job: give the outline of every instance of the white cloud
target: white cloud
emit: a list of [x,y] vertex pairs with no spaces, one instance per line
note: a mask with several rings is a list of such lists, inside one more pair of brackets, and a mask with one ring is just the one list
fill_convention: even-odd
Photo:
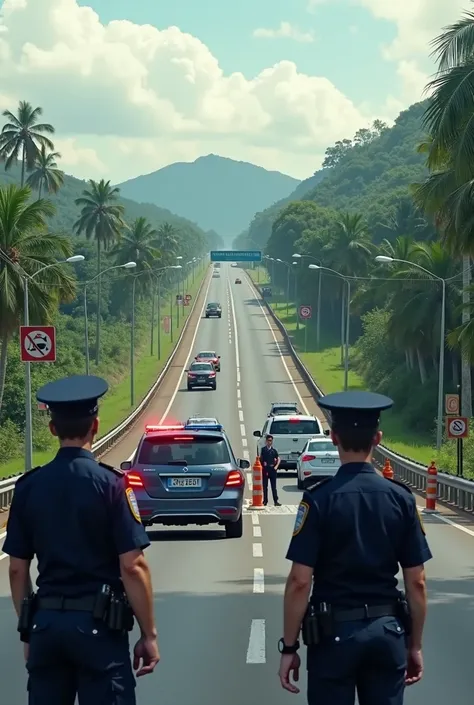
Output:
[[277,29],[258,28],[253,31],[253,36],[257,38],[275,39],[282,38],[290,39],[302,43],[312,43],[314,40],[314,36],[312,32],[303,32],[293,26],[288,22],[282,21]]
[[281,61],[249,80],[240,73],[225,75],[217,60],[200,40],[174,27],[159,30],[149,25],[139,26],[127,21],[114,21],[104,26],[90,7],[79,7],[75,0],[5,0],[0,15],[0,107],[14,110],[20,98],[44,108],[44,119],[56,125],[58,149],[64,154],[63,167],[80,177],[105,177],[117,182],[177,160],[188,161],[208,152],[250,161],[303,178],[316,169],[327,146],[370,122],[374,116],[356,106],[327,79],[300,73],[293,62]]

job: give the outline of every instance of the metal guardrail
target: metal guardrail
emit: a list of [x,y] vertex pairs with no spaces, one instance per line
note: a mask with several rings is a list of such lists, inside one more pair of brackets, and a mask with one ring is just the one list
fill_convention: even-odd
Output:
[[[210,270],[208,270],[207,275],[204,276],[195,298],[189,314],[178,339],[163,369],[155,382],[144,398],[132,413],[122,422],[95,443],[92,448],[95,457],[99,457],[109,450],[119,439],[129,431],[138,418],[148,406],[162,382],[171,365],[179,347],[198,302],[200,295],[207,280],[210,275]],[[19,476],[17,475],[0,482],[0,511],[6,510],[11,503],[16,482]]]
[[[386,460],[390,460],[395,478],[403,482],[415,490],[424,493],[426,489],[427,475],[427,468],[423,465],[403,456],[397,454],[383,446],[378,446],[374,451],[374,461],[378,467],[383,467]],[[474,513],[474,481],[458,477],[438,470],[437,499],[450,506],[455,507],[467,512]],[[266,308],[282,335],[297,368],[316,401],[325,394],[318,386],[293,346],[291,338],[280,320],[267,301],[262,296],[261,298]],[[249,275],[247,275],[255,288],[261,296],[260,286],[252,281]],[[322,410],[327,420],[329,416],[326,411]]]

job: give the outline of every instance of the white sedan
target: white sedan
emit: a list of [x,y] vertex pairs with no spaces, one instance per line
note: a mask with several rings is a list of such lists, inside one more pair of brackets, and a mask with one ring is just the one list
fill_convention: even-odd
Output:
[[340,461],[337,449],[329,439],[320,437],[316,437],[307,441],[297,461],[297,484],[299,489],[303,489],[306,485],[335,475],[340,467]]

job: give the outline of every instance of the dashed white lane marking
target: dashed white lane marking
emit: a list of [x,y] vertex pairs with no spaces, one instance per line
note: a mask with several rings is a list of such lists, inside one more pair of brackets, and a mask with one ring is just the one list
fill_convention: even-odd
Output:
[[239,419],[242,423],[244,421],[244,417],[243,412],[240,408],[239,411]]
[[253,489],[253,480],[252,473],[248,473],[246,474],[247,480],[247,484],[250,491],[254,490]]
[[243,456],[248,462],[250,459],[250,458],[248,450],[244,450],[243,452]]
[[259,593],[261,594],[265,592],[264,585],[264,568],[254,568],[254,572],[253,591],[255,593]]
[[240,425],[241,435],[242,437],[246,437],[246,432],[245,425],[243,424]]
[[248,443],[247,445],[247,440],[246,438],[242,438],[242,443],[243,447],[247,447]]
[[253,526],[253,534],[254,538],[261,538],[262,536],[262,530],[260,526]]
[[[292,515],[296,515],[299,505],[283,505],[279,507],[271,506],[264,507],[258,510],[259,515],[271,516]],[[244,503],[243,514],[250,514],[253,516],[255,510],[250,509],[251,499],[245,499]]]
[[256,558],[262,558],[263,556],[263,547],[261,543],[253,543],[253,557]]
[[241,390],[239,388],[237,391],[237,397],[240,401],[241,394]]
[[[240,399],[238,399],[237,403],[238,409],[242,409],[242,403]],[[239,391],[241,390],[236,390]]]
[[262,664],[266,663],[265,634],[265,619],[253,619],[251,623],[249,641],[246,660],[247,664]]
[[252,523],[254,526],[259,525],[259,515],[254,512],[253,511],[251,515],[252,519]]

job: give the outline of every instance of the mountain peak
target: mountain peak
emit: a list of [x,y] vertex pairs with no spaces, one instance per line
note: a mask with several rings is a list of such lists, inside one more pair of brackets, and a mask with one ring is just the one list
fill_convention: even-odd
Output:
[[204,230],[213,230],[223,237],[233,237],[243,230],[256,212],[261,211],[292,192],[300,182],[296,179],[276,171],[269,171],[261,167],[242,161],[238,161],[211,153],[199,157],[193,162],[181,162],[172,164],[150,174],[136,177],[119,185],[122,195],[135,201],[152,203],[158,206],[176,212],[196,223]]

